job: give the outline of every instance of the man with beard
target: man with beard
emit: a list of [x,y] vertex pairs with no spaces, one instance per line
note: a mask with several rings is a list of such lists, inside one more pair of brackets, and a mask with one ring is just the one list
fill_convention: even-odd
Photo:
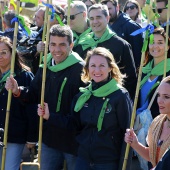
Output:
[[138,68],[140,64],[141,55],[141,51],[143,43],[142,33],[135,36],[131,36],[130,34],[135,31],[141,28],[135,21],[131,20],[129,16],[121,11],[119,9],[118,0],[102,0],[101,3],[107,5],[109,12],[110,17],[109,24],[111,29],[119,36],[128,42],[132,46],[132,50],[134,58],[136,68]]

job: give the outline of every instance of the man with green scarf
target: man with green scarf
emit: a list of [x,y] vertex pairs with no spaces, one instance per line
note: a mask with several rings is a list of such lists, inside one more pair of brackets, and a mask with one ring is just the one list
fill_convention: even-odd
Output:
[[[66,117],[69,112],[70,114],[71,103],[73,98],[79,91],[79,87],[84,85],[80,78],[82,68],[83,60],[76,52],[72,52],[73,44],[73,34],[69,26],[65,26],[55,25],[50,28],[50,35],[49,48],[50,52],[47,57],[47,67],[46,78],[45,91],[44,102],[48,103],[50,111],[57,114],[64,114]],[[65,158],[68,170],[74,170],[75,160],[75,156],[77,152],[77,144],[75,138],[75,134],[68,130],[57,129],[46,120],[43,124],[42,154],[41,155],[41,170],[46,170],[61,169],[61,165],[63,164],[63,158]],[[37,73],[29,88],[25,87],[18,87],[17,83],[13,77],[7,80],[6,86],[12,89],[13,94],[16,94],[23,101],[27,102],[40,103],[40,99],[42,79],[42,74],[44,65],[42,64],[37,72]]]
[[[84,2],[80,1],[73,1],[70,5],[70,28],[71,28],[73,32],[74,42],[74,46],[73,51],[77,52],[76,51],[76,48],[79,43],[80,39],[90,32],[91,32],[91,28],[89,28],[89,25],[87,17],[87,8]],[[66,19],[67,17],[68,8],[66,5],[66,10],[65,15],[66,13]]]
[[125,80],[125,86],[129,92],[132,99],[134,98],[135,91],[136,85],[136,71],[132,52],[130,44],[126,41],[119,37],[113,32],[108,28],[109,18],[109,13],[108,9],[106,5],[98,4],[93,4],[89,9],[88,14],[90,25],[91,28],[93,32],[90,33],[83,37],[79,42],[79,44],[76,52],[82,57],[84,57],[89,49],[97,47],[104,47],[110,51],[113,55],[120,69],[123,74],[126,74],[127,78]]

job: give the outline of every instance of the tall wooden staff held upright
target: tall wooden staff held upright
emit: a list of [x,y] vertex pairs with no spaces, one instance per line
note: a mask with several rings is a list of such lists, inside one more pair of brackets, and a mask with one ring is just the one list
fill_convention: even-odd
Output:
[[[50,21],[51,15],[48,15],[47,27],[46,38],[45,48],[44,57],[44,65],[43,69],[42,82],[41,97],[41,105],[43,109],[44,107],[44,99],[45,89],[46,75],[47,59],[48,49],[49,37],[50,25]],[[41,167],[41,157],[42,141],[42,136],[43,122],[43,118],[44,117],[40,116],[39,127],[39,134],[38,149],[38,161]],[[49,4],[52,4],[52,0],[49,0]]]
[[[130,128],[133,128],[136,115],[136,111],[138,99],[140,87],[140,85],[142,74],[142,69],[145,57],[145,52],[147,48],[148,41],[150,30],[146,30],[146,32],[144,42],[142,49],[142,53],[140,65],[139,70],[137,83],[135,95],[134,103],[133,107],[131,120],[130,124]],[[122,170],[126,170],[127,162],[130,148],[130,144],[127,144],[126,146],[125,157],[124,155],[124,160],[122,168]],[[152,9],[151,5],[150,0],[149,1],[149,14],[152,10]],[[150,23],[150,21],[148,18],[148,23]]]
[[[9,122],[10,110],[11,104],[12,92],[10,89],[8,92],[7,106],[6,111],[6,118],[5,122],[4,137],[3,143],[4,145],[2,155],[1,170],[4,170],[5,166],[6,152],[7,146],[7,142],[8,126]],[[18,22],[15,22],[14,35],[13,42],[13,46],[12,55],[11,62],[10,75],[13,75],[14,73],[15,60],[16,48],[17,38],[18,26]],[[21,0],[17,0],[16,16],[17,15],[19,15],[20,1]]]

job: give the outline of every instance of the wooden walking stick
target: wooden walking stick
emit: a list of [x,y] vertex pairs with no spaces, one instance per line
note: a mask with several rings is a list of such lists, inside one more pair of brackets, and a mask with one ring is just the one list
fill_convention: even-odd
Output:
[[[2,155],[1,170],[4,170],[5,166],[6,152],[7,147],[7,143],[8,127],[9,122],[10,110],[11,105],[12,91],[10,90],[9,89],[8,94],[7,104],[6,113],[5,125],[4,132],[4,136],[3,143],[4,145]],[[13,46],[12,55],[11,62],[10,75],[14,75],[15,58],[16,50],[17,37],[18,27],[18,22],[15,22],[14,35],[13,42]],[[19,14],[20,0],[17,0],[17,7],[16,12],[17,16]]]
[[72,0],[67,0],[68,7],[67,8],[67,25],[71,26],[70,25],[70,1]]
[[[42,82],[41,97],[41,105],[43,109],[44,107],[44,101],[45,87],[46,75],[47,59],[48,49],[49,37],[50,25],[50,21],[51,15],[48,15],[47,29],[46,38],[45,48],[44,57],[44,65],[43,69]],[[43,118],[44,117],[40,116],[39,129],[39,135],[38,150],[38,161],[40,165],[41,160],[41,156],[42,140],[42,136],[43,122]],[[52,4],[52,0],[49,0],[49,4]]]
[[[136,115],[136,111],[138,99],[140,87],[140,85],[142,74],[142,69],[145,57],[145,52],[147,47],[149,34],[149,31],[146,31],[144,42],[142,49],[142,53],[140,65],[139,70],[137,84],[135,95],[134,103],[133,107],[131,120],[130,125],[130,129],[133,128],[135,120]],[[126,147],[125,153],[124,160],[122,168],[122,170],[126,170],[127,162],[130,148],[130,144],[127,144]],[[150,5],[150,12],[152,8],[151,9],[151,4],[149,1]],[[148,23],[150,22],[148,18]]]
[[168,5],[167,9],[168,7],[167,12],[168,10],[167,14],[167,18],[166,33],[166,41],[165,45],[166,43],[165,50],[165,55],[164,70],[164,76],[162,77],[166,77],[167,63],[167,56],[169,48],[168,47],[168,41],[169,35],[168,37],[169,31],[169,24],[168,24],[170,20],[170,0],[168,0]]
[[[45,37],[47,29],[47,22],[48,18],[49,8],[47,7],[46,6],[45,17],[43,29],[42,40],[43,43],[45,41]],[[40,52],[40,56],[39,63],[40,65],[42,63],[42,59],[44,52]],[[47,3],[49,3],[49,0],[47,0]]]

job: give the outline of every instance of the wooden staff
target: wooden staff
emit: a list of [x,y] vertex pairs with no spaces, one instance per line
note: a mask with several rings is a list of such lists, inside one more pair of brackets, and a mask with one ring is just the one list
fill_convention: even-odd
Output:
[[70,1],[72,0],[67,0],[68,7],[67,8],[67,25],[71,26],[70,25]]
[[[3,143],[4,145],[2,155],[1,170],[4,170],[5,166],[6,152],[7,147],[7,143],[8,127],[9,122],[10,110],[11,105],[12,91],[10,90],[9,89],[8,94],[7,104],[6,113],[5,125],[4,132],[4,136]],[[13,42],[13,46],[12,55],[11,62],[10,75],[14,75],[15,60],[16,50],[17,37],[18,27],[18,22],[15,22],[14,35]],[[19,14],[20,0],[17,0],[17,5],[16,12],[17,16]]]
[[168,10],[167,14],[167,18],[166,33],[166,41],[165,45],[166,43],[165,50],[165,58],[164,61],[165,59],[164,64],[164,76],[162,77],[166,77],[167,63],[167,56],[169,48],[168,45],[169,31],[169,24],[168,24],[170,20],[170,0],[168,0],[168,7],[167,12]]
[[[48,6],[47,8],[46,6],[45,17],[43,29],[42,40],[43,43],[45,41],[45,37],[47,29],[47,22],[49,10]],[[40,65],[42,63],[42,59],[44,52],[40,52],[40,56],[39,63]],[[49,0],[47,0],[47,3],[49,3]]]
[[[136,115],[136,111],[138,99],[140,87],[140,85],[142,74],[142,69],[145,57],[145,51],[142,51],[142,54],[140,64],[138,77],[136,90],[135,95],[134,103],[133,107],[131,120],[130,125],[130,129],[133,128],[135,120]],[[124,160],[122,168],[122,170],[126,170],[127,162],[130,148],[130,144],[127,144],[126,147],[125,153]],[[146,32],[144,42],[148,39],[148,35]],[[150,11],[152,10],[151,3],[150,4]],[[150,22],[148,19],[148,23]]]
[[[2,31],[4,31],[3,20],[2,7],[2,3],[0,1],[0,9],[1,13],[0,11],[1,19],[2,27]],[[4,3],[5,3],[5,2],[4,1]]]
[[[51,15],[48,15],[47,27],[46,38],[45,48],[44,57],[44,65],[43,69],[42,82],[41,97],[41,105],[43,109],[44,107],[44,101],[45,87],[46,75],[47,59],[48,49],[49,37],[50,25],[50,21]],[[41,156],[42,140],[42,136],[43,122],[43,118],[44,117],[40,116],[39,127],[39,134],[38,149],[38,161],[40,165],[41,160]],[[52,0],[49,0],[49,4],[52,4]]]

